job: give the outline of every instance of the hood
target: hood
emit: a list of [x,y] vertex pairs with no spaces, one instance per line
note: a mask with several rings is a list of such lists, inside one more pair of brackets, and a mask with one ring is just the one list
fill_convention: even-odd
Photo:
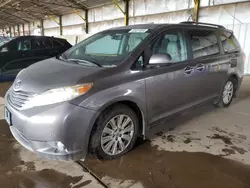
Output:
[[15,81],[20,83],[18,90],[26,91],[27,92],[38,93],[43,92],[50,89],[55,88],[67,86],[71,86],[76,85],[79,80],[90,75],[103,70],[102,68],[89,67],[81,65],[66,62],[59,60],[55,58],[51,58],[34,64],[29,67],[23,71],[19,74]]

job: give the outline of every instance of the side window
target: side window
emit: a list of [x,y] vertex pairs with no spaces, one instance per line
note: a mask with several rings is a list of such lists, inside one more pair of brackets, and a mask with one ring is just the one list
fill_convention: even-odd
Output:
[[233,34],[234,33],[227,32],[223,32],[225,33],[220,33],[220,38],[224,52],[231,52],[235,51],[239,49],[239,45],[236,39]]
[[22,39],[18,41],[17,44],[17,51],[27,51],[31,49],[31,46],[30,39]]
[[37,39],[32,39],[31,43],[32,47],[32,49],[45,49],[52,48],[52,44],[50,40],[46,38],[35,38]]
[[63,43],[62,43],[55,39],[51,39],[51,40],[53,44],[53,48],[57,48],[63,46]]
[[216,35],[214,31],[196,30],[191,30],[187,33],[189,33],[191,41],[191,45],[193,53],[193,58],[197,58],[210,55],[217,54],[220,52],[219,49],[218,41]]
[[159,37],[152,43],[150,49],[151,47],[152,54],[168,54],[170,55],[172,59],[171,62],[173,63],[183,61],[187,59],[187,53],[186,42],[182,33],[183,32],[177,31],[168,31]]
[[45,49],[52,48],[52,42],[47,38],[43,38],[45,39],[42,39],[43,47],[44,45]]
[[142,69],[143,68],[144,62],[143,54],[141,55],[140,56],[136,61],[132,67],[132,69],[137,69],[135,70]]

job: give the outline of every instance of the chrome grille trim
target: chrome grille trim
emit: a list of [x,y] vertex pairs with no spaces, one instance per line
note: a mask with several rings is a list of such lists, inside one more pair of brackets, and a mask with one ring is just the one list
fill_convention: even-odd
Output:
[[11,106],[17,109],[22,109],[25,104],[34,96],[34,93],[31,93],[19,90],[20,91],[16,91],[12,88],[11,88],[9,93],[7,97],[8,100]]

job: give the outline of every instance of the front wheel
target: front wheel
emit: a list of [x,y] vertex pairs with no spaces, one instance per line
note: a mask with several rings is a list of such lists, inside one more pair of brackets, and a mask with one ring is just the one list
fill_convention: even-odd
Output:
[[100,159],[114,159],[126,153],[132,149],[136,141],[139,131],[139,123],[138,118],[133,110],[128,107],[124,105],[117,105],[110,108],[101,114],[96,123],[94,128],[93,128],[90,140],[90,152],[96,157]]
[[227,82],[225,84],[223,88],[222,92],[220,96],[219,102],[216,104],[217,106],[222,108],[227,107],[230,105],[233,99],[236,88],[236,83],[237,83],[235,79],[231,78],[229,78]]

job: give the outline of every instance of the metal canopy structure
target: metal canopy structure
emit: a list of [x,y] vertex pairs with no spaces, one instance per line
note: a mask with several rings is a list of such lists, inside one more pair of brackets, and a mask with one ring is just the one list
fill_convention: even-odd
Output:
[[61,16],[72,12],[72,10],[85,10],[99,6],[112,3],[112,0],[0,0],[0,28],[6,26],[21,24],[32,22],[39,20],[46,19],[50,16]]

